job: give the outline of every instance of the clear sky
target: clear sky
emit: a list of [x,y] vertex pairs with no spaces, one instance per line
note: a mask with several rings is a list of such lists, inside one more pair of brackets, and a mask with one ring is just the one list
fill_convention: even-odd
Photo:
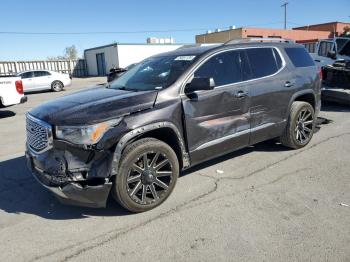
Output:
[[[201,0],[197,1],[185,0],[158,1],[152,0],[99,0],[1,0],[0,7],[0,32],[73,32],[123,32],[125,33],[68,35],[21,35],[0,33],[0,60],[19,60],[44,59],[49,56],[62,55],[64,47],[75,44],[81,56],[84,49],[114,42],[129,43],[145,43],[147,36],[164,37],[174,36],[176,43],[194,43],[196,34],[204,33],[206,29],[224,28],[233,25],[237,27],[245,26],[283,28],[284,13],[281,7],[283,0],[221,0],[213,1]],[[350,22],[350,0],[289,0],[287,21],[289,28],[303,25],[335,21]],[[188,30],[188,31],[154,32],[148,31],[167,31],[169,30]]]

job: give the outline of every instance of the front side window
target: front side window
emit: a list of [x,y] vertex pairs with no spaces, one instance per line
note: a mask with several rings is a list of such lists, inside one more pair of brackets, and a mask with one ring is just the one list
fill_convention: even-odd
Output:
[[135,65],[129,70],[110,84],[109,88],[138,91],[156,90],[163,89],[169,86],[175,82],[193,62],[196,57],[193,55],[173,55],[167,56],[152,57],[145,60]]
[[240,62],[240,51],[228,51],[216,55],[212,57],[203,64],[197,70],[194,74],[194,78],[195,77],[213,78],[216,86],[220,86],[234,83],[242,81],[241,67]]
[[273,48],[267,48],[263,47],[265,48],[247,48],[246,51],[247,57],[248,57],[252,75],[250,76],[254,79],[259,78],[271,75],[277,72],[282,66],[282,61],[280,56],[278,52],[273,50],[275,49]]
[[34,74],[35,77],[39,77],[46,76],[50,75],[50,73],[46,71],[35,71]]

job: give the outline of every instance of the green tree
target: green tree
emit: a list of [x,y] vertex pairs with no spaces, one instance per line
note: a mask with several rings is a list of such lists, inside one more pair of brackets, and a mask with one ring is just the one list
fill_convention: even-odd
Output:
[[341,36],[346,37],[350,37],[350,27],[349,26],[345,26],[347,27],[344,27],[344,31],[341,35]]
[[73,60],[78,59],[78,51],[76,47],[74,46],[76,45],[71,45],[73,46],[66,47],[64,53],[64,55],[66,58],[67,59]]

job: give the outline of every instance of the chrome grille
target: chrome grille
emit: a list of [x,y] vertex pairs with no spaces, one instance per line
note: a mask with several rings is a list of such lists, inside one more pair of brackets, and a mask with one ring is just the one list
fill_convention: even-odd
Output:
[[51,148],[52,144],[52,130],[50,125],[43,121],[35,118],[28,114],[26,116],[26,122],[27,140],[27,144],[29,148],[38,153],[44,152],[50,148]]

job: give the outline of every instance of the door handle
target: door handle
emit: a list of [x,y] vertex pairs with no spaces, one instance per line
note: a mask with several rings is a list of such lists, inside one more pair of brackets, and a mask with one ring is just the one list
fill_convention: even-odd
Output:
[[244,97],[248,96],[248,93],[244,91],[238,91],[235,95],[236,98],[244,98]]
[[293,83],[289,82],[291,81],[286,81],[284,85],[285,87],[289,87],[288,88],[293,86]]

